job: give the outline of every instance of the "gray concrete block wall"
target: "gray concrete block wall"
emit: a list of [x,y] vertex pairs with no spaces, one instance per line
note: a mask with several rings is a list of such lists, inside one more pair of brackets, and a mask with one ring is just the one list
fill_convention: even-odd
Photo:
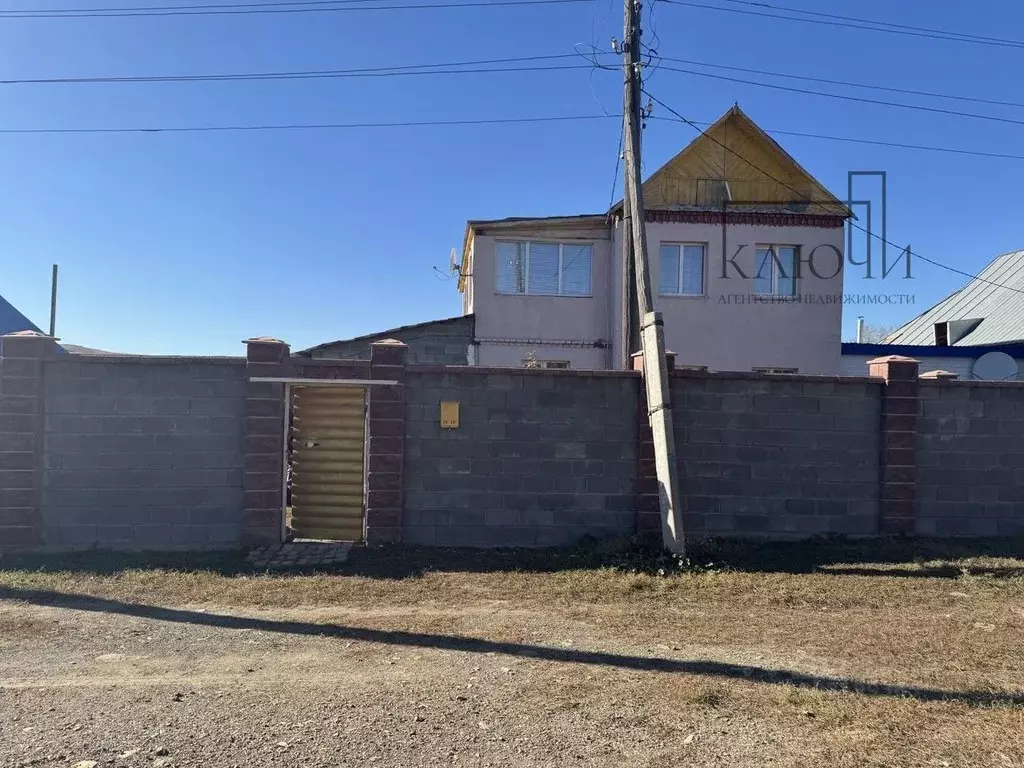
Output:
[[963,536],[1024,535],[1024,388],[1019,385],[993,386],[986,383],[971,382],[970,386],[956,383],[922,383],[919,392],[919,412],[917,424],[917,507],[916,532],[923,535]]
[[54,548],[184,549],[238,547],[241,534],[245,361],[113,361],[93,362],[81,357],[48,362],[45,369],[45,402],[43,524],[45,545]]
[[457,365],[463,366],[468,364],[468,350],[473,341],[474,333],[473,316],[389,331],[372,336],[323,346],[312,353],[314,358],[369,360],[371,343],[387,338],[397,339],[408,346],[407,363],[412,364]]
[[[586,535],[609,537],[632,534],[635,528],[638,377],[628,374],[596,375],[584,372],[536,371],[419,373],[409,368],[406,379],[407,425],[404,493],[403,540],[408,543],[453,546],[535,546],[572,544]],[[439,423],[441,401],[460,402],[460,428],[443,430]]]
[[823,534],[873,534],[878,532],[880,395],[881,384],[868,381],[735,377],[720,373],[710,377],[676,376],[673,380],[673,405],[681,488],[685,501],[687,534],[765,537],[799,537]]

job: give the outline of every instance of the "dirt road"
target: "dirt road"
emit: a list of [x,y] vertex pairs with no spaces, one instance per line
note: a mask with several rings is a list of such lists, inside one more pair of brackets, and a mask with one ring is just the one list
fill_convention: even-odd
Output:
[[[763,765],[1024,766],[1024,713],[1021,590],[939,579],[792,576],[784,578],[727,574],[699,577],[655,597],[619,584],[620,575],[435,574],[403,583],[328,577],[310,583],[278,576],[260,587],[275,590],[269,605],[255,605],[243,596],[256,584],[220,577],[223,599],[181,602],[173,599],[175,575],[63,581],[59,592],[44,578],[22,574],[0,589],[0,765],[5,766],[286,766],[744,766]],[[553,598],[550,584],[572,584],[570,600]],[[845,606],[828,596],[823,584],[848,592]],[[902,589],[907,600],[895,611],[890,602]],[[283,598],[293,586],[302,593],[294,600]]]

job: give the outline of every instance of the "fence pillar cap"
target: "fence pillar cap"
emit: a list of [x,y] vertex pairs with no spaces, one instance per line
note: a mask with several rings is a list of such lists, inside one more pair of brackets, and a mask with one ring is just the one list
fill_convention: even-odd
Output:
[[263,336],[259,337],[255,337],[243,340],[243,344],[271,344],[288,345],[282,340],[268,336]]
[[[632,370],[637,371],[643,371],[644,367],[644,354],[642,350],[631,354],[632,364]],[[665,353],[669,372],[674,371],[675,367],[676,352],[666,349]]]
[[919,378],[931,380],[955,380],[959,378],[958,374],[944,370],[933,370],[921,374]]
[[395,346],[399,346],[406,347],[407,345],[403,342],[399,340],[391,338],[380,340],[371,343],[371,346],[380,345]]
[[867,361],[867,365],[889,363],[920,363],[917,359],[909,357],[897,355],[890,355],[872,359]]

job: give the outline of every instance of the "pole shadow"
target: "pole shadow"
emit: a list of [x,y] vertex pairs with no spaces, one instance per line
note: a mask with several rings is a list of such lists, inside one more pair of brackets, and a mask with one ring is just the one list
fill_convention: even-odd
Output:
[[246,629],[298,635],[327,637],[397,646],[526,657],[555,662],[602,666],[622,669],[751,681],[769,684],[783,684],[810,689],[833,692],[850,692],[873,696],[912,698],[924,702],[942,701],[963,703],[972,706],[1006,705],[1024,708],[1024,693],[972,691],[950,691],[939,689],[866,682],[854,679],[822,676],[788,670],[704,660],[682,660],[560,648],[532,644],[504,642],[460,636],[374,629],[204,613],[46,590],[0,587],[0,599],[27,602],[35,605],[123,615],[154,620],[231,629]]

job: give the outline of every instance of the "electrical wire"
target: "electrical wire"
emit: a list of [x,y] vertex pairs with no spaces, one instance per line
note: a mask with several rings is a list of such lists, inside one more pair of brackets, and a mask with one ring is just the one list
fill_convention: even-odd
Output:
[[947,35],[959,38],[968,38],[979,41],[1003,43],[1015,46],[1024,46],[1024,41],[977,35],[955,31],[945,30],[876,20],[859,18],[787,7],[751,0],[718,0],[724,2],[773,10],[807,15],[836,20],[889,27],[899,29],[943,35]]
[[855,24],[851,23],[799,17],[734,8],[726,8],[685,0],[660,0],[665,3],[702,9],[774,19],[845,28],[956,42],[964,42],[1006,48],[1024,48],[1024,42],[987,40],[978,36],[958,36],[958,33],[945,32],[940,34],[922,31],[916,31]]
[[664,61],[760,75],[849,87],[926,97],[962,101],[1008,107],[1024,108],[1024,102],[1003,101],[932,91],[923,91],[873,84],[869,84],[838,80],[788,73],[748,68],[670,57],[660,57]]
[[[70,77],[19,79],[0,79],[0,85],[45,84],[93,84],[234,81],[351,77],[371,75],[384,76],[426,73],[453,74],[465,71],[524,71],[528,68],[505,68],[489,70],[458,70],[451,72],[441,69],[493,64],[503,64],[546,61],[547,60],[576,58],[577,54],[566,54],[531,56],[435,63],[337,70],[309,70],[182,75]],[[547,67],[537,67],[542,71],[547,71]]]
[[[580,51],[582,44],[577,44],[575,54],[560,54],[427,64],[336,70],[251,72],[241,73],[152,76],[108,76],[0,79],[0,85],[81,84],[97,84],[241,81],[400,76],[419,74],[452,74],[531,71],[548,71],[589,67],[557,66],[522,68],[469,69],[450,71],[442,69],[480,65],[531,62],[580,57],[589,63],[592,74],[597,69],[610,70],[616,68],[597,62],[597,56],[613,55],[590,46],[591,50],[585,53]],[[651,58],[662,61],[776,77],[888,92],[1009,107],[1024,108],[1024,103],[994,100],[960,95],[900,88],[725,65],[679,58],[658,56],[656,50],[648,49]],[[687,74],[702,74],[690,70],[669,68],[669,70]],[[737,79],[743,83],[768,87],[773,85]]]
[[[812,90],[756,81],[675,67],[663,66],[664,70],[724,81],[738,83],[776,90],[860,103],[870,104],[958,117],[1018,125],[1024,125],[1024,120],[996,116],[920,105],[915,105]],[[661,0],[666,3],[670,0]]]
[[[71,10],[64,12],[42,12],[36,11],[24,12],[0,11],[0,19],[40,19],[91,18],[157,17],[176,16],[229,16],[236,15],[379,11],[396,10],[505,7],[594,2],[591,0],[500,0],[422,4],[380,5],[364,6],[351,0],[352,4],[308,7],[277,7],[273,5],[253,5],[219,9],[142,11],[138,10],[99,12]],[[380,0],[364,0],[368,2],[380,2]]]
[[[378,123],[340,123],[243,125],[183,127],[71,128],[28,128],[22,129],[0,128],[0,134],[27,134],[150,133],[249,131],[348,129],[490,124],[585,120],[612,118],[621,119],[621,114],[610,113],[599,115],[510,118],[487,120],[417,121]],[[936,152],[1008,160],[1024,160],[1024,155],[988,152],[947,147],[941,147],[802,132],[766,129],[766,133],[776,136],[788,136],[911,150]],[[668,118],[653,115],[646,119],[676,122]],[[695,124],[712,125],[707,121]]]
[[442,75],[542,72],[591,69],[585,65],[576,65],[570,64],[529,67],[470,68],[460,69],[440,69],[409,71],[372,71],[362,70],[252,74],[242,75],[176,76],[120,79],[115,78],[57,79],[46,79],[29,81],[12,81],[0,80],[0,85],[26,83],[41,84],[65,83],[158,82],[217,82],[293,80],[309,79],[370,78]]
[[[755,170],[796,194],[799,199],[805,199],[806,195],[762,168],[729,146],[709,134],[696,123],[690,120],[656,97],[645,91],[644,93],[654,102],[699,132],[702,136],[707,138],[750,166]],[[1019,293],[1024,294],[1024,290],[1016,287],[994,282],[914,252],[909,247],[904,248],[856,223],[853,219],[848,219],[848,224],[853,227],[889,246],[908,253],[908,258],[915,257],[935,266],[971,279]],[[811,200],[810,203],[822,205],[835,205],[830,201],[817,201]]]
[[80,128],[0,128],[0,134],[113,134],[136,133],[177,133],[288,130],[313,130],[445,126],[532,123],[601,120],[622,116],[618,115],[570,115],[566,116],[541,116],[537,117],[407,121],[364,123],[273,124],[209,126],[156,127]]
[[622,159],[624,136],[625,131],[624,128],[619,133],[618,148],[616,154],[616,158],[615,167],[613,175],[613,180],[608,208],[610,209],[614,206],[616,194],[618,178]]

